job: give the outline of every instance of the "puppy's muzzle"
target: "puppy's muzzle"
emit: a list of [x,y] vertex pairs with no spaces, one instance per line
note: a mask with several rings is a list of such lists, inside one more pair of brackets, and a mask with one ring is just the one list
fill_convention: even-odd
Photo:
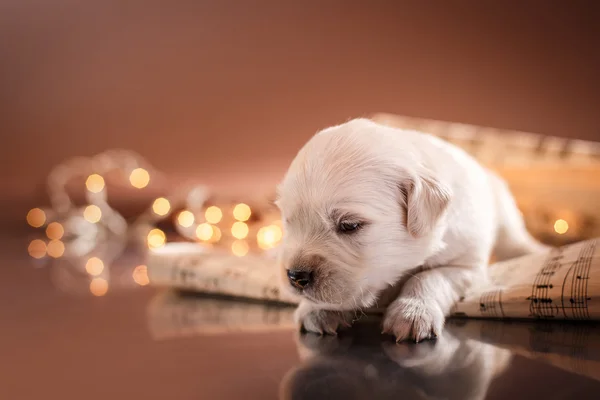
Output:
[[311,284],[313,280],[313,273],[308,271],[304,271],[289,269],[287,272],[287,276],[290,283],[293,287],[299,290],[302,290]]

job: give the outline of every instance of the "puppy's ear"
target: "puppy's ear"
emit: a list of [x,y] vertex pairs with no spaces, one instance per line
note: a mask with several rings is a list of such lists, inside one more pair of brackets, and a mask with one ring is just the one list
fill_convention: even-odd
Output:
[[451,192],[449,188],[442,184],[430,174],[425,173],[415,175],[403,182],[401,188],[406,214],[405,216],[406,226],[410,234],[416,238],[426,236],[433,228],[446,209],[451,199]]

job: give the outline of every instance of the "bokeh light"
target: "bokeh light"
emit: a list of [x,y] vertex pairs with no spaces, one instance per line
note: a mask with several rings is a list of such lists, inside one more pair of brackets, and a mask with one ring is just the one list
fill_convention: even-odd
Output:
[[559,234],[563,234],[567,232],[569,228],[568,222],[563,219],[557,219],[554,224],[554,228],[555,232]]
[[138,266],[134,268],[132,275],[133,279],[137,284],[141,286],[145,286],[149,284],[150,283],[147,271],[147,266],[145,265],[138,265]]
[[268,249],[277,246],[282,237],[282,231],[280,227],[276,225],[271,225],[269,226],[263,227],[258,231],[257,236],[257,242],[258,246],[262,249]]
[[205,214],[206,221],[212,224],[215,224],[220,222],[223,216],[222,212],[220,208],[215,206],[211,206],[206,209]]
[[89,259],[88,260],[85,267],[87,272],[91,275],[93,276],[97,276],[101,274],[103,272],[104,268],[104,264],[102,260],[96,257],[93,257]]
[[59,240],[51,240],[48,244],[46,249],[47,253],[50,257],[57,258],[62,257],[65,251],[65,246],[63,242]]
[[231,249],[233,254],[239,257],[245,256],[248,252],[249,251],[249,247],[248,243],[244,240],[237,240],[232,243]]
[[232,235],[237,239],[243,239],[247,237],[249,230],[248,226],[245,222],[238,221],[233,224],[231,230]]
[[156,228],[154,229],[153,229],[148,233],[147,240],[148,247],[153,248],[158,248],[164,245],[166,241],[166,237],[165,233],[161,230],[157,228]]
[[210,224],[206,223],[201,223],[196,229],[196,235],[199,240],[208,241],[213,235],[213,228]]
[[145,188],[149,184],[150,178],[148,171],[142,168],[136,168],[130,173],[129,180],[132,186],[139,189]]
[[235,206],[233,210],[233,215],[236,220],[241,221],[246,221],[250,218],[251,214],[251,210],[249,206],[243,203],[240,203]]
[[30,256],[36,259],[40,259],[44,257],[46,254],[47,247],[45,242],[44,241],[39,239],[36,239],[31,241],[28,247],[28,252]]
[[97,193],[101,192],[104,188],[105,187],[105,183],[104,179],[101,175],[97,174],[93,174],[89,176],[88,177],[86,181],[86,186],[87,190],[93,193]]
[[63,225],[57,222],[51,222],[46,228],[46,235],[49,239],[56,240],[61,239],[64,234],[64,230]]
[[85,220],[91,223],[96,223],[100,221],[102,216],[102,212],[100,208],[98,206],[94,205],[88,205],[84,210],[83,215]]
[[214,243],[218,242],[221,238],[221,231],[218,227],[211,225],[207,223],[201,223],[196,229],[196,237],[200,240],[208,242]]
[[170,210],[171,206],[169,201],[165,198],[161,197],[162,198],[158,198],[153,202],[152,209],[155,214],[160,216],[164,216],[168,214]]
[[103,296],[107,293],[108,289],[108,281],[102,278],[94,278],[90,283],[89,287],[90,291],[94,296],[99,296],[97,297]]
[[38,228],[44,225],[46,221],[46,215],[44,211],[42,209],[38,208],[32,208],[28,213],[26,218],[29,225],[33,227]]
[[177,217],[177,222],[183,227],[191,227],[194,223],[195,219],[194,215],[191,211],[187,210],[183,210],[185,211],[180,212]]

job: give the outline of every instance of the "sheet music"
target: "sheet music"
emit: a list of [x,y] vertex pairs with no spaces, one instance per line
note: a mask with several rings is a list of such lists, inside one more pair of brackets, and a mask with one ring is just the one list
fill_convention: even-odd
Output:
[[600,289],[600,256],[597,251],[600,239],[594,239],[551,250],[545,253],[530,255],[494,264],[489,269],[491,285],[473,292],[455,306],[452,315],[462,317],[497,318],[559,319],[568,320],[591,320],[600,319],[600,302],[594,302],[594,295],[598,300]]
[[199,292],[291,304],[296,304],[299,300],[286,292],[280,290],[280,283],[279,271],[275,264],[275,260],[265,256],[253,255],[238,257],[225,251],[208,251],[203,247],[193,243],[172,243],[150,253],[147,262],[149,279],[153,285],[171,287]]
[[[455,305],[451,315],[457,317],[480,318],[507,318],[581,320],[600,320],[600,258],[599,249],[600,239],[593,239],[559,248],[498,263],[489,267],[490,285],[475,288]],[[267,301],[295,304],[298,300],[279,288],[279,272],[274,260],[258,255],[247,256],[239,258],[230,254],[203,250],[200,246],[189,243],[175,243],[152,253],[147,262],[151,284],[201,292]]]

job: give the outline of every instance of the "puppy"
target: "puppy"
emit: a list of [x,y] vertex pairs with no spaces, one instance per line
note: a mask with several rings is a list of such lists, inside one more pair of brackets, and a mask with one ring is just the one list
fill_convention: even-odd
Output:
[[279,386],[280,399],[313,399],[326,397],[332,399],[446,399],[475,400],[487,398],[490,386],[512,363],[512,351],[469,338],[460,330],[446,329],[434,344],[417,346],[407,345],[398,346],[373,334],[372,325],[360,322],[354,331],[339,340],[333,337],[298,333],[295,337],[298,353],[301,363],[286,373]]
[[375,306],[385,290],[403,280],[399,294],[387,307],[383,322],[383,332],[395,335],[398,341],[409,339],[419,341],[441,334],[445,319],[454,304],[475,282],[486,279],[486,267],[493,249],[498,260],[513,257],[546,248],[530,236],[506,184],[462,150],[431,135],[384,126],[366,119],[357,119],[320,131],[300,150],[278,188],[277,204],[281,211],[285,232],[280,254],[284,287],[302,298],[295,316],[306,330],[321,333],[334,333],[341,327],[350,325],[357,311]]

